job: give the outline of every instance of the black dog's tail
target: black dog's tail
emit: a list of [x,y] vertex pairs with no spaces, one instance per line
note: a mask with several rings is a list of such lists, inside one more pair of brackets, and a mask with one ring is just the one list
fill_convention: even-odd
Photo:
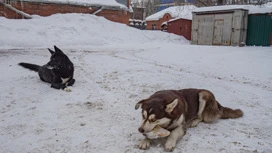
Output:
[[38,71],[41,66],[33,64],[25,63],[19,63],[19,65],[25,68],[32,70],[36,72],[38,72]]

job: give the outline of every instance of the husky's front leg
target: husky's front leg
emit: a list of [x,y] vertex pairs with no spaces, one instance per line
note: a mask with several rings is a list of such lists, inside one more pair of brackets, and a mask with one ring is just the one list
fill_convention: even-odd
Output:
[[186,130],[185,126],[181,125],[180,126],[173,130],[167,139],[166,143],[165,144],[165,151],[166,151],[170,152],[174,150],[175,147],[178,140],[186,134]]
[[139,145],[139,149],[145,150],[149,149],[151,144],[151,140],[146,137],[144,140],[143,139]]

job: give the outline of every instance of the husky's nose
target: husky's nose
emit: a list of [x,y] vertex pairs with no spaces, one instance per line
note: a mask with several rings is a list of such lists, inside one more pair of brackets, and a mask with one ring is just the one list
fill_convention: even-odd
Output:
[[144,129],[140,127],[138,130],[140,133],[144,133],[146,131]]

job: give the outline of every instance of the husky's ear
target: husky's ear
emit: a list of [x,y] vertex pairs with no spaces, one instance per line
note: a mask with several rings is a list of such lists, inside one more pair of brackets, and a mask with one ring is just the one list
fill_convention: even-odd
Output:
[[139,101],[135,106],[136,111],[140,106],[141,108],[142,104],[147,100],[146,99]]
[[54,45],[55,52],[57,53],[64,54],[59,48]]
[[178,99],[175,99],[174,101],[167,105],[166,106],[165,111],[170,114],[174,109],[177,105],[178,103]]
[[54,51],[48,48],[48,49],[52,56],[55,52]]

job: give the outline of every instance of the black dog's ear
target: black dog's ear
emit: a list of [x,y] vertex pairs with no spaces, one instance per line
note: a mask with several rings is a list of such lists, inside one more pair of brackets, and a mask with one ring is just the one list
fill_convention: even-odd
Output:
[[54,45],[55,52],[57,53],[64,54],[59,48]]
[[139,107],[141,107],[143,103],[147,101],[147,99],[146,99],[139,101],[135,106],[136,111]]
[[55,52],[48,48],[48,49],[52,56]]

